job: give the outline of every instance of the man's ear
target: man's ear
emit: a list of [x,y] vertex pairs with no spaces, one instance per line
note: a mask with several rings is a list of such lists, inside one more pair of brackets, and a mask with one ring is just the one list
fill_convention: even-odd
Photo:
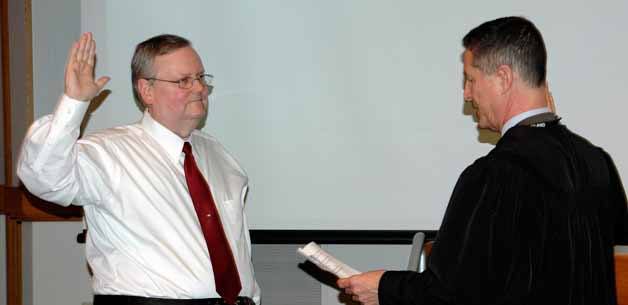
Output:
[[503,94],[509,92],[513,85],[514,77],[514,73],[512,69],[509,65],[500,65],[497,69],[495,73],[499,87],[501,93]]
[[149,80],[143,79],[139,79],[137,83],[137,90],[145,106],[147,107],[152,104],[153,104],[153,87],[150,82]]

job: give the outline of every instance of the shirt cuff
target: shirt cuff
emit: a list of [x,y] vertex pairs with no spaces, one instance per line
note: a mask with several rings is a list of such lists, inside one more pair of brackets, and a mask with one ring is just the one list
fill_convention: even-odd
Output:
[[61,128],[61,130],[67,130],[78,127],[81,123],[89,106],[89,102],[80,101],[72,98],[64,94],[60,99],[55,110],[54,114],[53,123],[52,123],[55,128]]

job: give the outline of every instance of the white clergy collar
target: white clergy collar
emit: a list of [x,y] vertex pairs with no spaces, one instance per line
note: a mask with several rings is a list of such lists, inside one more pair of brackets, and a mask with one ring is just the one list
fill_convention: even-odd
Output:
[[543,107],[541,108],[536,108],[516,115],[507,121],[503,126],[501,130],[501,135],[503,136],[508,130],[524,120],[535,115],[543,113],[550,112],[550,109],[547,107]]

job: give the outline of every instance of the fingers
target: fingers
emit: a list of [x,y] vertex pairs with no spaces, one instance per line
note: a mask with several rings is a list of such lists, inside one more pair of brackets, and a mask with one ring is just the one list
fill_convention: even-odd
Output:
[[72,98],[82,101],[88,101],[95,97],[109,81],[110,77],[101,77],[95,81],[94,74],[96,50],[96,45],[92,33],[87,32],[82,34],[78,40],[73,44],[70,50],[68,62],[66,69],[65,82],[65,94]]
[[76,60],[75,60],[77,55],[78,49],[78,45],[79,47],[78,41],[75,41],[72,45],[69,51],[67,62],[68,67],[69,66],[74,64]]
[[78,45],[73,55],[75,62],[79,64],[82,69],[90,67],[94,65],[94,60],[96,51],[95,42],[92,37],[92,33],[83,33],[77,42]]
[[549,108],[551,112],[556,113],[556,110],[554,100],[551,91],[548,90],[550,89],[547,89],[546,96],[547,103]]
[[75,60],[76,62],[81,63],[84,61],[86,45],[87,45],[87,41],[88,33],[83,33],[79,39],[78,42],[78,49],[76,53]]
[[363,305],[379,305],[378,293],[379,281],[385,270],[376,270],[355,275],[350,277],[337,280],[338,287],[343,290],[343,292],[352,298],[352,300],[360,302]]
[[346,294],[348,295],[352,295],[353,293],[351,279],[351,277],[347,277],[349,278],[342,278],[337,280],[337,284],[340,289]]
[[349,278],[342,278],[337,280],[337,284],[339,288],[344,288],[348,287],[350,283]]
[[96,84],[99,90],[100,90],[109,82],[110,78],[108,77],[100,77],[96,82]]
[[548,82],[546,80],[545,85],[545,96],[547,104],[547,106],[550,110],[551,112],[556,113],[556,109],[555,104],[552,93],[551,92],[549,88]]
[[87,64],[90,66],[94,66],[96,48],[96,44],[92,37],[91,33],[89,33],[89,39],[87,47],[86,53],[87,59],[86,57]]
[[68,56],[68,65],[74,65],[83,61],[85,50],[89,40],[91,40],[91,33],[83,33],[79,38],[79,39],[74,42],[71,47]]

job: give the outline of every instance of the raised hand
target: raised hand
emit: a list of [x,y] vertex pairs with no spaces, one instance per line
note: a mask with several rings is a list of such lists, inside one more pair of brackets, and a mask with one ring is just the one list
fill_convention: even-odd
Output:
[[87,32],[82,34],[78,41],[74,42],[69,52],[65,73],[65,89],[64,93],[68,96],[74,99],[88,102],[97,95],[110,79],[109,77],[102,77],[97,80],[94,79],[95,53],[96,46],[91,33]]

